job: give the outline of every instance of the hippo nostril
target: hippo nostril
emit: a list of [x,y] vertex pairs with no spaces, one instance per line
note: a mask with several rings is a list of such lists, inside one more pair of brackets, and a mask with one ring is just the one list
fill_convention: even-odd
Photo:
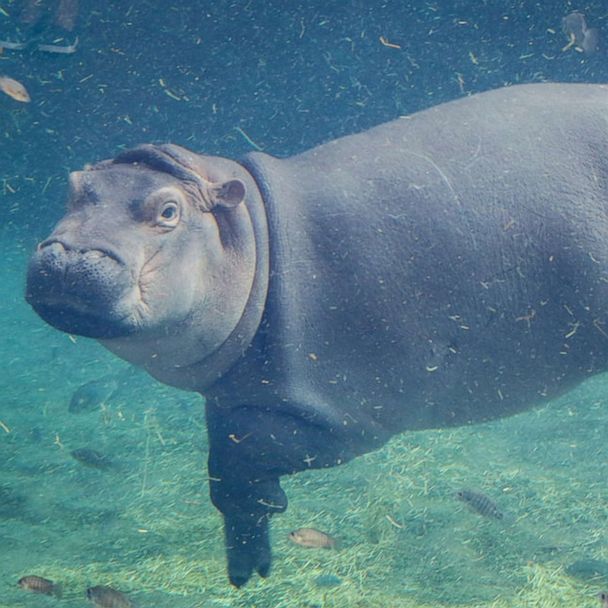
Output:
[[85,251],[82,255],[84,259],[95,260],[106,256],[107,255],[103,252],[99,250],[88,250],[90,251]]
[[46,251],[50,251],[59,252],[65,251],[66,247],[59,241],[55,239],[47,239],[47,240],[40,242],[37,247],[38,252]]

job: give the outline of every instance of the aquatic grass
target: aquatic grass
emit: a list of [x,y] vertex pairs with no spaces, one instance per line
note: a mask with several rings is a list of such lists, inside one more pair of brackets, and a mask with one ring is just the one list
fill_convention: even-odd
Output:
[[526,572],[528,579],[527,583],[518,594],[522,604],[534,608],[560,608],[564,606],[598,607],[597,595],[598,589],[586,585],[576,584],[571,578],[566,576],[561,567],[550,567],[536,563],[529,563],[526,567]]
[[[127,491],[119,508],[119,526],[101,537],[91,553],[93,560],[111,547],[116,558],[72,567],[67,561],[45,565],[44,574],[63,582],[75,602],[85,585],[107,583],[144,600],[153,596],[157,605],[179,605],[179,598],[203,597],[219,606],[294,606],[295,598],[306,598],[307,604],[322,606],[407,606],[474,605],[509,606],[514,593],[532,605],[547,605],[543,594],[557,593],[564,586],[584,606],[585,588],[573,586],[558,566],[551,578],[552,566],[536,566],[536,577],[529,577],[529,568],[519,556],[526,541],[524,530],[538,531],[539,516],[555,518],[556,512],[542,505],[548,500],[570,510],[576,519],[583,504],[564,501],[549,480],[536,479],[543,491],[520,497],[518,491],[531,485],[521,483],[526,469],[493,475],[465,468],[443,460],[462,439],[457,432],[418,434],[392,442],[386,449],[340,469],[310,473],[284,481],[292,503],[287,514],[273,521],[274,573],[268,581],[255,580],[242,591],[229,589],[225,577],[220,518],[207,501],[203,454],[185,448],[177,439],[177,428],[159,417],[164,445],[147,425],[142,414],[110,443],[129,455],[127,472],[118,482]],[[452,496],[453,489],[469,482],[486,489],[488,478],[511,489],[501,495],[491,495],[517,514],[512,545],[501,526],[466,510]],[[313,551],[290,545],[285,536],[298,525],[312,525],[334,533],[343,541],[340,551]],[[503,587],[505,600],[495,595],[481,605],[473,600],[480,591],[479,578],[466,570],[477,561],[487,566],[493,559],[497,568],[487,584]],[[318,589],[314,579],[327,572],[339,577],[342,585],[329,589]],[[133,458],[132,451],[148,459],[148,481],[145,494],[141,495],[142,459]],[[68,484],[83,476],[90,479],[91,473],[72,469],[63,482]],[[441,547],[440,540],[450,529],[452,547]],[[109,426],[117,432],[123,423],[118,417]],[[521,504],[530,510],[526,517],[517,512]],[[464,595],[449,593],[456,587],[464,587]],[[56,482],[67,470],[60,468],[54,477]],[[150,436],[148,455],[142,449]],[[103,484],[103,475],[92,486]],[[599,538],[599,527],[590,538]],[[592,486],[593,496],[602,489]],[[95,516],[88,523],[95,526]]]

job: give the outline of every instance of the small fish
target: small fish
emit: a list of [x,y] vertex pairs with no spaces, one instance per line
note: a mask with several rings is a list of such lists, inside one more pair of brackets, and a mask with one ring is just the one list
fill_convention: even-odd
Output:
[[59,598],[61,597],[61,586],[48,579],[35,575],[28,575],[19,579],[18,584],[22,589],[27,590],[33,593],[48,595],[53,595]]
[[601,603],[601,608],[608,608],[608,591],[599,592],[597,596]]
[[456,498],[465,503],[469,508],[486,517],[497,519],[503,519],[504,515],[495,502],[485,495],[481,493],[466,489],[463,489],[456,492]]
[[71,398],[68,409],[70,413],[82,413],[91,412],[101,408],[118,388],[118,383],[116,379],[107,377],[96,380],[93,380],[85,383],[76,389]]
[[332,574],[322,574],[315,579],[314,582],[317,587],[326,588],[334,587],[338,586],[342,584],[342,580],[338,577]]
[[110,458],[103,454],[91,448],[83,447],[71,451],[70,454],[73,458],[82,464],[90,467],[105,470],[112,468],[114,464]]
[[0,76],[0,90],[17,101],[26,103],[31,101],[30,96],[23,84],[7,76]]
[[565,567],[565,571],[568,575],[578,579],[602,584],[608,581],[608,561],[590,558],[582,558]]
[[308,528],[304,527],[293,531],[288,536],[289,540],[298,545],[308,548],[314,548],[337,549],[337,541],[331,536],[323,532],[313,528]]
[[133,608],[133,603],[129,600],[125,594],[108,586],[95,586],[87,589],[86,592],[86,597],[98,608]]
[[567,50],[573,46],[587,54],[592,54],[597,50],[599,39],[599,34],[597,28],[588,28],[584,14],[575,11],[569,14],[562,19],[562,30],[569,40],[568,44],[561,51]]

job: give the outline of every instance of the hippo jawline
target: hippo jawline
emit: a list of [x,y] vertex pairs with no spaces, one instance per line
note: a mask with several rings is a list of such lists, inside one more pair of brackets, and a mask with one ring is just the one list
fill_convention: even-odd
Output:
[[46,322],[57,329],[67,333],[95,339],[110,339],[124,337],[134,334],[138,331],[138,326],[133,322],[132,315],[119,317],[104,309],[85,309],[74,302],[39,299],[26,292],[26,299],[38,315]]

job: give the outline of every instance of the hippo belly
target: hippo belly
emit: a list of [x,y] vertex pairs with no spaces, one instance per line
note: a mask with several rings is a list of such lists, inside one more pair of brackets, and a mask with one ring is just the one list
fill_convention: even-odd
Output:
[[[142,146],[72,177],[71,210],[34,256],[28,276],[28,299],[41,316],[59,328],[99,338],[106,347],[171,385],[200,391],[206,398],[211,498],[223,515],[230,581],[239,587],[256,571],[265,577],[270,570],[269,517],[288,506],[278,478],[306,468],[333,466],[379,446],[399,431],[463,424],[512,414],[555,397],[592,375],[605,370],[608,357],[608,186],[608,88],[597,85],[542,84],[509,87],[444,104],[283,160],[256,152],[237,162],[196,154],[175,146]],[[64,285],[65,277],[82,277],[80,285]],[[104,295],[87,303],[87,292]]]

